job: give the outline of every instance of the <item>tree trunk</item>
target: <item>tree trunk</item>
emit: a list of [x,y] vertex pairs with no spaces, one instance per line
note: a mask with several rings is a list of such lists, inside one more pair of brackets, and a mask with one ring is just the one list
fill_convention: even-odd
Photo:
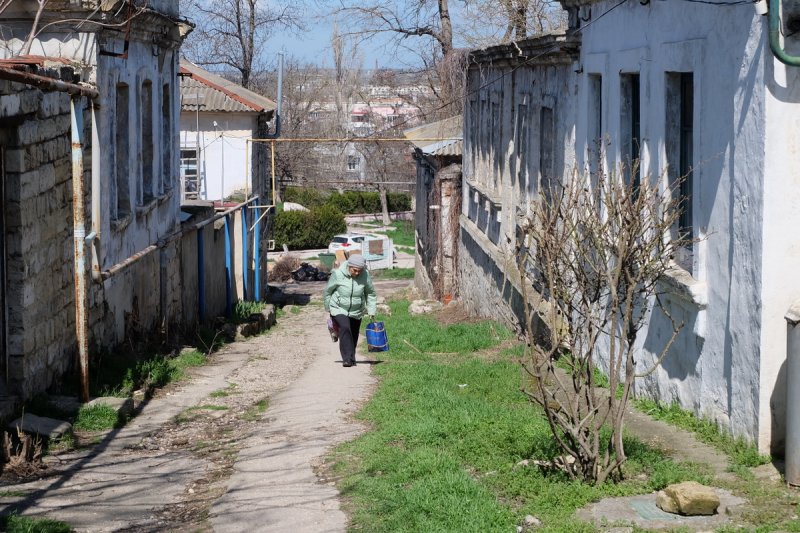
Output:
[[387,193],[385,186],[381,185],[380,184],[379,189],[381,206],[382,214],[382,222],[384,226],[388,226],[391,222],[389,214],[388,206]]

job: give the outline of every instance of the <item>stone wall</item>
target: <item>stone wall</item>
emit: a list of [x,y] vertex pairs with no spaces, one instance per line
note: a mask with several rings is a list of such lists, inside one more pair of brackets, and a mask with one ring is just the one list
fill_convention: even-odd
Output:
[[[70,96],[64,93],[48,93],[12,82],[0,82],[0,118],[5,126],[0,128],[4,148],[6,249],[7,259],[8,386],[13,392],[29,397],[53,384],[72,364],[75,352],[72,202],[70,117]],[[90,158],[85,157],[86,176],[90,173]]]

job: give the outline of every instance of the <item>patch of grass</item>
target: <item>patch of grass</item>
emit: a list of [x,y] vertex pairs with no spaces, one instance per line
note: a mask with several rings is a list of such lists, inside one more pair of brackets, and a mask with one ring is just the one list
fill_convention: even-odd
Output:
[[232,322],[239,324],[247,322],[250,320],[251,315],[260,313],[266,305],[264,302],[248,301],[238,301],[235,305],[231,319]]
[[81,431],[102,431],[111,429],[118,427],[122,424],[117,411],[111,406],[104,404],[91,405],[93,406],[85,405],[81,407],[73,424],[74,429]]
[[391,269],[380,270],[370,274],[376,279],[413,279],[415,274],[415,268],[395,268]]
[[209,396],[213,398],[226,397],[227,397],[231,394],[226,390],[219,390],[212,392]]
[[202,405],[191,408],[192,409],[202,410],[221,411],[228,410],[229,408],[227,406],[219,405]]
[[49,519],[25,517],[13,514],[0,518],[0,528],[8,533],[70,533],[74,530],[70,525],[65,522]]
[[301,313],[302,311],[301,307],[297,306],[298,305],[294,305],[290,307],[290,313],[295,315]]
[[259,420],[262,416],[264,412],[268,409],[269,403],[269,398],[262,398],[245,411],[240,418],[250,422]]
[[25,497],[30,493],[28,491],[14,490],[9,490],[7,491],[0,491],[0,498],[6,498]]
[[392,222],[391,226],[395,229],[389,233],[389,237],[391,238],[394,245],[413,247],[415,246],[415,232],[414,221],[405,221],[401,220]]
[[665,406],[655,401],[647,399],[636,399],[633,404],[639,409],[655,419],[661,420],[692,432],[702,441],[713,446],[729,456],[734,465],[749,467],[758,466],[770,462],[771,458],[767,455],[760,454],[755,446],[740,438],[735,438],[720,428],[713,422],[696,417],[693,413],[683,409],[677,404]]
[[565,474],[546,473],[534,466],[519,466],[522,459],[552,459],[557,455],[550,429],[540,410],[519,392],[520,368],[512,359],[483,359],[474,352],[495,347],[513,335],[506,327],[490,322],[442,326],[432,317],[408,315],[408,302],[391,301],[392,316],[384,318],[391,349],[380,357],[386,362],[372,369],[381,381],[376,393],[359,414],[373,429],[356,440],[338,447],[333,454],[333,474],[340,478],[339,488],[347,498],[354,529],[373,532],[416,531],[514,531],[527,513],[538,517],[544,524],[536,531],[569,532],[594,531],[594,527],[574,519],[575,509],[603,497],[651,492],[672,482],[690,479],[707,482],[709,473],[696,465],[676,464],[635,440],[626,439],[628,482],[595,486],[569,480]]

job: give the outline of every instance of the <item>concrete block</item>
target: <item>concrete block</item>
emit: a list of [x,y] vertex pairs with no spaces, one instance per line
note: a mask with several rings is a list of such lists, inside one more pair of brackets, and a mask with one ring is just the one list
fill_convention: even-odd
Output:
[[63,135],[69,135],[70,129],[70,119],[69,115],[62,115],[45,120],[30,120],[26,122],[18,128],[18,142],[22,145],[27,145],[36,143],[51,139]]
[[25,149],[19,148],[14,148],[5,150],[5,169],[6,173],[11,172],[25,172],[27,169],[26,161],[27,157],[27,153]]
[[20,112],[24,114],[31,114],[36,112],[39,110],[43,97],[43,93],[38,90],[28,90],[20,94]]
[[27,434],[34,435],[50,439],[56,439],[72,431],[72,425],[68,422],[46,417],[42,417],[30,414],[27,414],[11,422],[8,429],[13,432],[21,431]]
[[70,112],[70,99],[67,94],[59,92],[52,92],[44,94],[38,110],[38,118],[48,118],[62,114],[66,114]]
[[6,95],[0,96],[0,118],[5,118],[20,115],[21,103],[19,94],[10,94]]

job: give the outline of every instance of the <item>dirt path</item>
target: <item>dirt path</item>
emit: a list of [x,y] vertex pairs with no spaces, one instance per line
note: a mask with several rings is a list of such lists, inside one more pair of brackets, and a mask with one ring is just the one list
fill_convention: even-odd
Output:
[[[347,517],[339,510],[338,494],[333,486],[318,483],[312,468],[332,445],[354,437],[362,429],[350,416],[371,391],[372,381],[368,364],[344,369],[339,362],[338,346],[331,341],[324,326],[325,316],[319,297],[323,284],[305,284],[287,289],[286,300],[308,305],[288,307],[278,325],[262,336],[231,344],[212,356],[211,363],[196,370],[190,380],[157,396],[124,428],[103,436],[99,444],[86,451],[47,457],[49,475],[35,481],[0,486],[0,512],[44,517],[68,521],[77,531],[291,531],[295,532],[344,531]],[[380,295],[409,283],[388,282],[377,285]]]

